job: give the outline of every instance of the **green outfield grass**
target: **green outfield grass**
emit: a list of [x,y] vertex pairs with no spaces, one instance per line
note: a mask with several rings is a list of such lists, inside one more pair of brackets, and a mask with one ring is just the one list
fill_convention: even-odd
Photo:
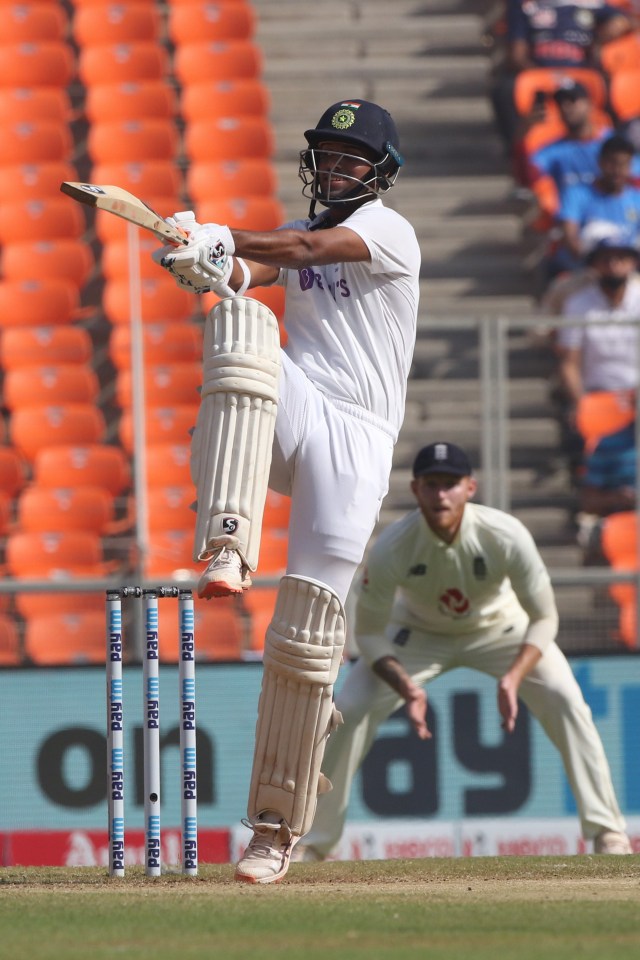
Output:
[[640,957],[640,857],[581,857],[440,859],[292,865],[285,883],[262,887],[234,883],[232,866],[203,866],[197,880],[171,874],[149,881],[137,867],[123,880],[110,880],[103,870],[91,868],[0,868],[0,942],[3,956],[17,960],[109,960],[122,956],[132,960],[205,960],[379,960],[424,957],[428,960],[609,960]]

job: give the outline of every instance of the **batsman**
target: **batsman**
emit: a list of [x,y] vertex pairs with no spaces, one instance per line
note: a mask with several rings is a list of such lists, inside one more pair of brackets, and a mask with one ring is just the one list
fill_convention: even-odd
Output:
[[[404,415],[406,386],[415,340],[419,291],[420,251],[415,232],[404,216],[384,206],[382,197],[394,184],[403,163],[396,126],[390,114],[376,103],[351,98],[329,106],[315,127],[307,130],[299,167],[303,195],[311,201],[308,216],[265,233],[212,224],[198,224],[192,211],[176,213],[172,221],[190,234],[187,247],[164,247],[153,256],[184,287],[198,293],[213,290],[221,299],[206,319],[202,400],[192,442],[192,470],[198,496],[194,557],[207,563],[198,587],[200,597],[213,598],[243,592],[257,566],[266,487],[291,497],[287,568],[279,586],[274,614],[267,630],[247,820],[254,834],[236,869],[236,880],[264,884],[284,878],[294,845],[311,827],[319,794],[332,788],[320,770],[327,738],[341,719],[333,704],[333,691],[345,643],[345,599],[378,517],[388,486],[393,450]],[[287,346],[281,350],[277,320],[268,308],[245,294],[253,287],[274,284],[284,286]]]

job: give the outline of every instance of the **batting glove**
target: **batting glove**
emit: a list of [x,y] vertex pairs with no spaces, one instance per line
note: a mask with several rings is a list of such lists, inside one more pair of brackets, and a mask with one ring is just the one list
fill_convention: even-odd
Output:
[[231,233],[227,227],[215,224],[199,225],[195,219],[191,211],[174,215],[169,221],[190,233],[190,244],[180,248],[168,245],[153,253],[153,259],[170,272],[179,286],[196,293],[213,292],[222,297],[233,296],[235,292],[227,284],[233,268],[232,254],[235,248]]

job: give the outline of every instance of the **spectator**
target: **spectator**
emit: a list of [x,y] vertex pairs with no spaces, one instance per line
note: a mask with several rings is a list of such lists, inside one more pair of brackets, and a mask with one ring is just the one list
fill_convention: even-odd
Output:
[[559,199],[567,187],[580,183],[592,183],[599,174],[598,156],[603,142],[613,133],[612,125],[594,121],[592,102],[585,85],[567,76],[561,83],[553,96],[566,131],[564,136],[547,144],[536,151],[530,158],[529,178],[532,184],[541,177],[550,177],[554,182]]
[[622,136],[615,134],[603,142],[599,154],[599,176],[591,183],[578,183],[567,187],[563,194],[558,216],[561,229],[561,235],[558,247],[548,256],[547,267],[548,280],[563,272],[579,270],[583,265],[584,252],[580,236],[588,226],[596,222],[605,222],[615,224],[629,232],[634,242],[640,232],[640,188],[631,182],[631,173],[634,149],[631,143]]
[[[581,400],[586,393],[635,391],[638,380],[638,325],[623,321],[640,319],[640,276],[638,272],[638,245],[634,232],[611,226],[608,236],[601,236],[586,257],[591,279],[581,288],[568,296],[564,305],[564,317],[587,321],[581,325],[561,327],[557,333],[558,371],[568,434],[580,435],[578,419]],[[582,475],[580,479],[580,509],[583,513],[600,516],[621,510],[633,509],[635,502],[635,429],[632,415],[620,427],[582,453]]]
[[514,79],[521,71],[535,67],[565,67],[598,68],[600,46],[629,32],[631,25],[629,19],[619,8],[601,0],[584,0],[572,3],[566,3],[558,0],[507,0],[507,31],[504,63],[494,81],[491,96],[498,129],[510,153],[517,122],[517,115],[513,98]]

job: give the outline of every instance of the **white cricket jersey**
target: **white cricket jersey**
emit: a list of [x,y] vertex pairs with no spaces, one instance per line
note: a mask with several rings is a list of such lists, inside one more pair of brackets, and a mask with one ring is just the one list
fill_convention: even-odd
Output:
[[516,518],[499,510],[467,502],[460,528],[453,542],[448,545],[433,533],[418,508],[386,528],[376,541],[369,555],[358,598],[358,607],[366,608],[368,621],[374,617],[382,634],[389,619],[422,631],[455,637],[467,635],[509,620],[519,608],[518,598],[535,597],[551,580],[530,533]]
[[[338,226],[350,228],[363,239],[370,252],[370,262],[340,263],[298,270],[281,269],[279,282],[287,288],[284,322],[288,337],[286,352],[325,396],[371,413],[395,438],[403,421],[407,380],[415,343],[419,288],[420,252],[415,232],[406,219],[377,199],[363,205]],[[284,226],[296,229],[309,229],[310,220],[296,220]]]
[[558,342],[563,347],[581,350],[582,381],[585,391],[634,389],[638,382],[638,326],[624,321],[640,319],[640,276],[634,274],[629,279],[620,305],[613,307],[597,283],[591,284],[568,297],[563,312],[565,318],[581,318],[587,321],[586,325],[573,327],[561,327],[558,332]]

